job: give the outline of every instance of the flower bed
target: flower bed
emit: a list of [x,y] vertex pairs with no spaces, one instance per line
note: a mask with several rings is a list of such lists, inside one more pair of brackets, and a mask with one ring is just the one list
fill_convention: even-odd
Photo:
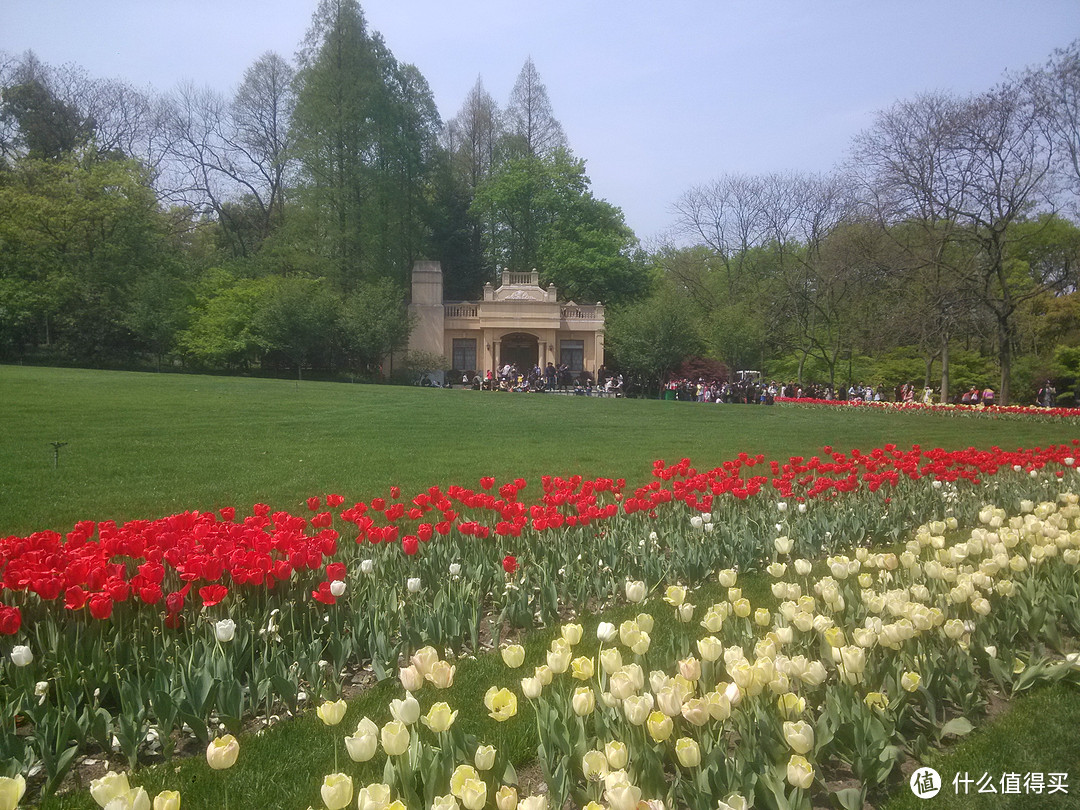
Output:
[[132,766],[150,749],[168,754],[181,726],[209,745],[219,724],[236,733],[246,717],[299,710],[306,695],[337,697],[345,671],[369,663],[380,678],[393,673],[400,658],[428,644],[454,650],[479,649],[484,630],[555,622],[564,608],[621,599],[627,578],[646,590],[676,580],[693,587],[721,569],[758,570],[770,562],[776,541],[791,554],[809,559],[876,540],[901,541],[916,520],[975,521],[987,497],[1015,512],[1023,499],[1051,500],[1075,469],[1076,443],[1028,450],[947,451],[892,447],[772,461],[745,453],[711,471],[697,472],[686,459],[674,465],[655,462],[650,483],[629,491],[622,480],[544,477],[536,502],[525,502],[526,482],[482,480],[476,489],[435,486],[404,500],[399,492],[346,506],[340,495],[309,499],[307,517],[255,505],[251,515],[192,513],[124,524],[80,522],[66,537],[47,532],[0,540],[0,631],[5,638],[4,679],[10,685],[0,706],[0,755],[19,771],[44,771],[47,790],[56,786],[79,751],[118,748]]
[[1029,419],[1046,419],[1073,422],[1080,420],[1080,408],[1028,406],[973,405],[967,404],[932,403],[848,400],[828,400],[809,398],[778,397],[775,401],[781,404],[816,406],[866,407],[890,411],[906,411],[936,413],[963,416],[977,416],[994,418],[1005,417],[1015,417]]

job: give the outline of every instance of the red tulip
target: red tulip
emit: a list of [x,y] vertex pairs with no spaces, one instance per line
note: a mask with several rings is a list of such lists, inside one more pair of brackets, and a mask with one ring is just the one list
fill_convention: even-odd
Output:
[[113,607],[113,600],[106,594],[98,593],[91,596],[88,601],[90,614],[96,619],[101,620],[107,619],[112,615]]
[[217,584],[201,587],[198,592],[204,606],[209,607],[219,604],[228,594],[228,588],[223,585]]
[[16,606],[8,606],[0,605],[0,635],[14,635],[20,630],[22,619],[20,609]]
[[519,569],[519,564],[516,558],[512,555],[506,555],[502,561],[502,568],[509,574],[513,574]]

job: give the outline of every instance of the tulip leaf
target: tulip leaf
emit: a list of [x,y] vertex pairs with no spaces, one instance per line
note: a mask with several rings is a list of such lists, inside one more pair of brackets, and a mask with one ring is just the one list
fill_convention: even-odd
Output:
[[864,803],[864,798],[863,791],[858,788],[847,788],[842,790],[831,792],[830,797],[834,805],[847,810],[862,810]]
[[940,732],[940,737],[951,736],[963,736],[971,732],[974,728],[973,724],[963,716],[954,718],[946,723],[942,728]]

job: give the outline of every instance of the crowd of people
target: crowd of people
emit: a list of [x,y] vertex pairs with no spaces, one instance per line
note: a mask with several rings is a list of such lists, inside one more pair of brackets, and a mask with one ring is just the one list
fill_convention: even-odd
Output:
[[[901,384],[890,390],[882,385],[876,386],[853,384],[846,389],[812,383],[801,385],[790,383],[767,382],[754,379],[740,379],[733,381],[706,380],[700,378],[696,381],[689,379],[672,379],[665,385],[665,399],[710,403],[773,404],[778,399],[807,399],[876,402],[886,401],[930,404],[936,401],[936,390],[931,387],[916,388],[912,383]],[[995,396],[993,389],[973,387],[957,393],[951,401],[957,404],[993,405]],[[1039,404],[1043,404],[1044,397],[1041,390]]]
[[[835,389],[829,385],[768,382],[752,378],[741,378],[733,381],[678,378],[669,380],[664,386],[663,399],[682,401],[773,405],[777,399],[807,399],[873,402],[887,401],[932,404],[939,401],[934,387],[917,388],[911,383],[897,385],[891,390],[882,385],[875,386],[856,384]],[[595,376],[587,370],[572,371],[566,363],[556,365],[550,362],[545,366],[520,369],[513,363],[506,363],[494,372],[489,370],[483,376],[480,371],[450,372],[446,378],[446,387],[453,387],[459,373],[461,387],[487,391],[543,393],[550,392],[623,397],[628,391],[622,373],[611,373],[602,365]],[[949,401],[954,404],[973,405],[994,405],[996,392],[990,387],[971,386],[954,394]],[[1054,404],[1057,392],[1049,380],[1038,389],[1036,405],[1049,408]],[[438,386],[425,374],[419,385]]]
[[554,392],[581,395],[596,395],[623,396],[624,375],[610,373],[602,365],[595,376],[587,370],[573,371],[566,362],[558,365],[549,362],[542,368],[538,365],[521,369],[514,363],[506,363],[495,372],[489,370],[483,375],[478,371],[461,372],[461,386],[475,390],[532,393]]

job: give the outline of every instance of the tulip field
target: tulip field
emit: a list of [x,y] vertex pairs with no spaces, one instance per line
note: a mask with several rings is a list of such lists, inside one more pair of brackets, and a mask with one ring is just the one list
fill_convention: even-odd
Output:
[[[784,406],[751,408],[290,383],[0,369],[11,397],[0,406],[6,436],[0,542],[0,810],[43,798],[47,807],[163,808],[217,806],[412,808],[865,807],[907,786],[903,768],[977,725],[991,693],[1010,698],[1047,683],[1080,685],[1080,438],[1069,414],[970,420],[947,414]],[[108,404],[139,413],[128,437]],[[217,496],[207,483],[235,469]],[[47,435],[68,444],[42,454]],[[103,447],[96,465],[82,448]]]

